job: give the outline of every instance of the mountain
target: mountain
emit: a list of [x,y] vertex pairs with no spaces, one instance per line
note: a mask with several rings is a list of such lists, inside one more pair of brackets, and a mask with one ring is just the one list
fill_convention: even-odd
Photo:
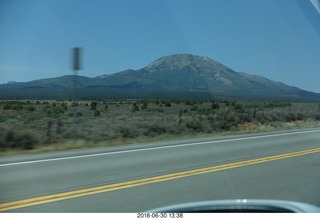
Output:
[[[81,76],[75,77],[75,84],[78,98],[85,98],[98,97],[105,98],[128,97],[136,97],[141,98],[145,97],[186,98],[232,98],[297,99],[320,100],[320,94],[310,92],[259,76],[245,73],[237,72],[218,62],[207,57],[187,54],[178,54],[163,57],[158,59],[142,69],[136,70],[131,69],[108,75],[102,75],[92,78]],[[71,75],[61,77],[37,80],[28,82],[0,85],[0,95],[6,98],[38,98],[47,96],[49,98],[70,98],[72,95],[74,77]]]

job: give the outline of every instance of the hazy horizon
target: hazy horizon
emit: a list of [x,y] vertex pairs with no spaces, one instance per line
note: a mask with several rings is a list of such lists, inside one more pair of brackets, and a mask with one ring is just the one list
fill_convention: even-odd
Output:
[[0,5],[0,26],[3,33],[0,37],[0,47],[2,51],[0,55],[0,83],[11,81],[21,82],[72,74],[70,67],[70,48],[79,46],[83,48],[83,70],[79,71],[79,75],[90,77],[95,77],[104,74],[110,74],[129,69],[139,70],[162,56],[174,54],[189,54],[206,56],[215,60],[238,72],[242,72],[261,76],[309,91],[320,93],[320,87],[317,83],[320,79],[320,63],[318,59],[320,55],[320,28],[319,1],[295,1],[289,0],[277,1],[273,0],[257,1],[252,0],[234,1],[229,0],[219,1],[140,1],[118,1],[52,0],[30,0],[26,1],[12,0],[1,0]]

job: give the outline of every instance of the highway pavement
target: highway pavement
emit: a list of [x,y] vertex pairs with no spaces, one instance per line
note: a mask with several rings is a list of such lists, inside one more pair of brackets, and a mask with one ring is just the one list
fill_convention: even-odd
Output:
[[0,211],[9,212],[138,212],[169,205],[197,201],[247,198],[287,200],[304,202],[320,206],[320,129],[303,129],[287,131],[214,137],[188,140],[174,141],[127,145],[112,147],[76,150],[63,152],[56,152],[33,155],[24,155],[0,158]]

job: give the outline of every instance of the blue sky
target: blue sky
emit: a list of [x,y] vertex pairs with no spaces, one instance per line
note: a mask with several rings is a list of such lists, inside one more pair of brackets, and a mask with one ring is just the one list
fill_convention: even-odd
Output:
[[72,73],[70,69],[70,48],[79,46],[83,48],[83,69],[78,74],[91,77],[130,69],[140,69],[157,59],[166,55],[184,53],[207,56],[231,68],[236,71],[259,75],[310,91],[320,92],[320,17],[319,0],[167,0],[22,0],[0,0],[0,83],[5,83],[9,81],[26,81],[43,78],[55,77]]

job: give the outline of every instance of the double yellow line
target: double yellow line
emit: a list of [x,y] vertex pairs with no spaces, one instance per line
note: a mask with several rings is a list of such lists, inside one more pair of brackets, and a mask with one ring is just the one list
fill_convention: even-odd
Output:
[[138,186],[159,182],[191,176],[201,174],[214,172],[228,169],[251,165],[261,163],[287,158],[309,154],[320,152],[320,148],[311,149],[294,152],[272,156],[265,157],[249,160],[231,163],[225,164],[209,167],[186,171],[152,177],[125,182],[107,185],[95,187],[84,189],[61,193],[50,195],[27,199],[11,202],[0,204],[0,211],[7,211],[20,208],[37,205],[70,199],[85,196],[101,193],[117,190]]

